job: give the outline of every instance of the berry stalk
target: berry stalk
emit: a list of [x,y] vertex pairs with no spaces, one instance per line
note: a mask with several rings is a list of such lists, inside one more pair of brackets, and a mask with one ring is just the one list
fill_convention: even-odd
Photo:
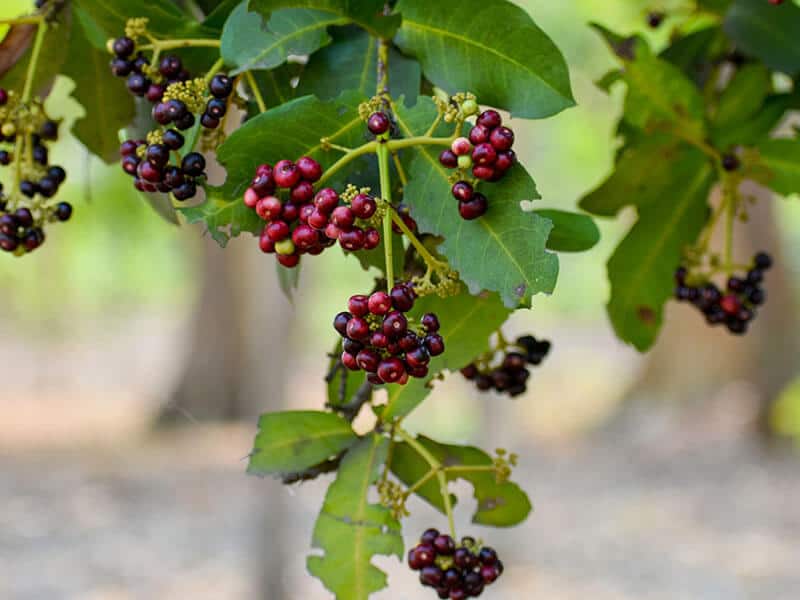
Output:
[[222,42],[218,39],[201,39],[187,39],[165,40],[154,40],[149,44],[138,46],[139,50],[151,50],[159,53],[165,50],[195,47],[206,47],[219,48]]
[[23,89],[21,101],[24,105],[29,102],[31,97],[33,81],[39,58],[44,39],[47,29],[47,24],[41,17],[37,22],[37,31],[26,75],[26,79]]
[[376,151],[378,159],[381,193],[381,197],[386,204],[387,208],[383,217],[383,235],[385,258],[385,270],[387,282],[387,290],[390,294],[394,284],[393,248],[392,239],[392,229],[393,211],[391,207],[391,185],[389,167],[389,153],[386,142],[382,140],[378,143]]
[[430,466],[431,470],[435,470],[444,504],[446,514],[447,514],[450,532],[452,537],[456,537],[455,525],[451,500],[448,489],[446,477],[445,473],[442,469],[442,464],[421,444],[412,436],[403,429],[398,427],[396,432],[399,437],[419,454],[421,458],[427,462]]
[[267,109],[266,104],[256,82],[252,72],[248,70],[244,73],[248,84],[259,108],[260,113],[266,112]]

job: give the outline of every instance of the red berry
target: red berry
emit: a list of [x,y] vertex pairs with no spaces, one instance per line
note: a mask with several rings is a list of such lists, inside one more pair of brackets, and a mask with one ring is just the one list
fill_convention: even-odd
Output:
[[420,341],[418,337],[415,333],[408,331],[399,339],[398,343],[400,350],[404,352],[409,352],[420,347]]
[[484,195],[479,193],[475,193],[470,201],[459,203],[459,212],[462,218],[466,220],[472,220],[480,217],[486,213],[488,209],[488,201]]
[[130,156],[135,155],[138,144],[133,140],[126,140],[121,144],[120,149],[120,155],[124,157],[125,156]]
[[466,201],[472,198],[474,190],[472,185],[465,181],[457,181],[453,186],[451,191],[453,195],[457,200],[462,201]]
[[251,186],[257,194],[261,197],[273,194],[275,191],[275,182],[272,175],[262,174],[257,174],[251,182]]
[[364,295],[355,295],[350,297],[348,304],[348,309],[354,316],[361,317],[366,316],[370,311],[369,298]]
[[281,214],[281,218],[288,223],[290,223],[298,219],[299,215],[299,209],[298,205],[290,202],[287,202],[283,207]]
[[490,139],[491,145],[498,151],[506,151],[510,149],[514,142],[514,135],[513,131],[506,127],[498,127],[491,132]]
[[279,219],[281,215],[283,207],[279,199],[274,196],[268,196],[259,200],[256,205],[256,212],[264,221],[271,221]]
[[384,319],[382,325],[382,332],[390,339],[399,339],[407,330],[408,322],[404,314],[398,311],[391,311]]
[[381,291],[376,291],[368,298],[368,304],[369,312],[376,315],[384,315],[390,311],[392,307],[392,300],[388,293]]
[[485,143],[489,141],[491,130],[481,125],[475,125],[471,130],[469,134],[469,139],[472,144],[477,145]]
[[364,219],[368,219],[377,211],[377,203],[373,198],[365,194],[359,194],[352,199],[351,206],[352,210],[358,218]]
[[322,167],[317,161],[307,156],[303,156],[297,160],[296,165],[301,175],[304,180],[312,183],[318,181],[322,175]]
[[146,181],[153,183],[157,183],[161,181],[163,175],[160,169],[148,161],[141,161],[137,168],[137,175]]
[[296,267],[299,262],[299,255],[295,254],[291,254],[287,255],[277,254],[277,259],[280,264],[285,267],[290,268]]
[[413,570],[420,570],[423,566],[417,556],[417,549],[413,548],[408,551],[407,560],[408,566]]
[[405,373],[405,368],[402,361],[397,358],[392,357],[381,361],[377,369],[377,373],[383,382],[388,383],[395,383],[399,381]]
[[390,293],[392,299],[393,305],[398,311],[407,312],[413,308],[415,298],[415,294],[406,285],[398,284],[393,287]]
[[502,124],[502,117],[497,111],[489,109],[479,115],[476,121],[477,125],[480,125],[490,130],[494,129]]
[[303,204],[300,208],[298,217],[300,222],[303,223],[308,224],[308,219],[316,210],[312,204]]
[[370,336],[369,325],[366,320],[360,317],[352,317],[347,324],[347,337],[359,341],[367,339]]
[[455,543],[452,537],[448,535],[440,535],[435,539],[433,544],[435,549],[439,555],[452,555],[455,550]]
[[428,376],[429,370],[427,365],[422,365],[413,367],[407,364],[407,371],[410,376],[417,378],[424,378]]
[[495,170],[497,171],[504,172],[513,166],[516,162],[516,153],[512,150],[505,151],[497,152],[497,159],[494,164]]
[[493,179],[496,175],[496,171],[494,167],[489,165],[477,165],[472,170],[473,175],[477,178],[485,181],[489,181]]
[[437,332],[440,328],[440,324],[438,319],[436,315],[432,313],[428,313],[422,316],[421,323],[428,333],[433,333]]
[[371,350],[366,349],[360,351],[357,355],[357,362],[359,367],[365,371],[372,373],[377,371],[380,360],[379,354]]
[[329,219],[327,215],[323,214],[318,208],[315,208],[311,214],[307,218],[307,223],[315,229],[320,230],[325,230],[329,223]]
[[365,233],[364,249],[369,250],[375,249],[380,244],[381,238],[380,233],[374,228],[368,228]]
[[384,112],[375,112],[370,115],[367,122],[368,129],[375,135],[381,135],[385,133],[389,130],[391,123],[389,118]]
[[438,334],[432,334],[425,337],[424,344],[431,356],[438,356],[444,352],[444,341],[442,337]]
[[324,232],[325,236],[331,240],[338,240],[341,233],[341,230],[335,225],[329,222],[324,228]]
[[497,580],[499,574],[496,565],[483,565],[480,570],[480,574],[482,578],[486,584],[490,584]]
[[342,336],[346,336],[347,332],[346,328],[348,323],[352,317],[351,313],[345,312],[341,312],[336,315],[333,322],[333,325],[337,332]]
[[472,145],[468,139],[464,137],[459,137],[452,142],[451,147],[452,152],[457,156],[464,156],[470,154],[472,151]]
[[741,302],[737,296],[732,294],[728,294],[720,300],[720,306],[725,313],[729,315],[737,315],[741,308]]
[[313,185],[307,181],[300,181],[293,187],[292,187],[290,196],[293,201],[299,204],[310,202],[314,195]]
[[[427,350],[421,346],[406,353],[405,359],[408,365],[413,368],[426,367],[430,361],[430,356]],[[437,545],[437,551],[439,550]],[[442,553],[444,552],[438,551]]]
[[273,177],[277,186],[283,188],[292,188],[300,179],[300,172],[296,165],[291,160],[282,160],[275,164]]
[[490,165],[494,164],[497,158],[497,152],[491,144],[487,143],[476,145],[472,153],[473,162],[477,165]]
[[439,158],[440,163],[444,166],[448,168],[456,168],[458,164],[458,159],[455,153],[452,152],[452,150],[446,149],[440,153]]
[[344,250],[355,251],[361,250],[364,246],[366,241],[366,235],[363,229],[355,227],[349,230],[340,232],[338,240]]
[[296,247],[301,251],[307,251],[314,247],[318,242],[318,232],[307,225],[301,224],[295,228],[292,234],[292,239]]
[[274,169],[273,169],[272,165],[268,164],[269,163],[265,163],[260,165],[256,169],[256,176],[263,176],[272,177],[274,173]]
[[339,196],[337,192],[331,188],[324,188],[319,191],[315,197],[314,202],[315,207],[322,213],[329,216],[339,204]]
[[360,370],[355,356],[347,352],[343,352],[341,355],[341,360],[344,365],[347,369],[355,371]]
[[454,555],[454,564],[462,570],[471,570],[475,565],[476,567],[478,561],[476,556],[471,551],[464,547],[460,547],[455,550]]
[[389,345],[389,341],[387,336],[381,331],[376,331],[371,334],[369,344],[377,348],[385,348]]
[[290,233],[290,229],[287,223],[283,221],[274,221],[267,226],[266,231],[269,238],[274,242],[278,242],[287,238]]
[[259,238],[259,246],[262,252],[267,253],[274,253],[275,249],[275,243],[269,239],[268,235],[263,231]]
[[355,219],[355,215],[352,209],[346,206],[338,206],[332,211],[330,221],[343,230],[349,229],[353,226]]

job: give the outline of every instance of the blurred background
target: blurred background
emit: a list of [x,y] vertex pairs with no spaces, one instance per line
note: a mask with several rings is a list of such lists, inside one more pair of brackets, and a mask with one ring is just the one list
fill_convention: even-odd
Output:
[[[313,524],[327,481],[287,488],[243,474],[260,412],[322,406],[326,352],[335,340],[329,321],[353,290],[365,289],[372,276],[335,251],[305,264],[292,304],[279,292],[273,259],[262,256],[253,238],[236,239],[224,252],[195,228],[178,228],[164,222],[135,192],[119,168],[91,160],[75,140],[64,137],[53,155],[70,173],[63,197],[77,206],[72,223],[53,229],[44,248],[23,260],[0,256],[0,382],[0,599],[327,599],[326,591],[304,571]],[[800,463],[793,437],[800,439],[800,371],[796,317],[800,276],[800,202],[778,198],[761,204],[737,238],[743,256],[762,248],[775,254],[782,268],[769,273],[770,301],[746,339],[708,329],[691,309],[670,303],[664,331],[654,351],[642,356],[616,340],[605,315],[605,263],[626,225],[602,222],[603,242],[586,255],[563,255],[557,292],[512,317],[507,334],[531,333],[554,341],[554,352],[533,375],[528,394],[515,400],[478,394],[460,377],[452,377],[409,421],[409,427],[445,441],[509,448],[524,457],[515,477],[530,494],[536,510],[525,524],[508,532],[470,526],[471,490],[459,487],[458,530],[482,537],[497,547],[509,567],[491,597],[561,599],[797,599],[800,593]],[[575,208],[577,199],[608,173],[615,148],[611,140],[621,105],[620,89],[608,96],[592,85],[613,64],[603,43],[585,24],[593,20],[624,33],[641,28],[650,2],[520,1],[567,56],[578,106],[544,122],[514,121],[521,158],[536,179],[545,207]],[[392,586],[376,596],[379,600],[429,598],[409,571],[392,559],[378,559]],[[47,108],[70,122],[83,110],[70,99],[71,81],[59,79]],[[408,542],[443,518],[416,500],[405,528]],[[28,1],[3,0],[0,15],[12,16],[28,8]],[[662,44],[667,28],[647,35]]]

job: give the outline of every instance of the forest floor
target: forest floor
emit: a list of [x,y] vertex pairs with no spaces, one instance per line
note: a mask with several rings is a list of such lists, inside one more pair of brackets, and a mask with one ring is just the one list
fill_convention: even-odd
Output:
[[[735,427],[714,427],[706,414],[641,415],[631,411],[612,426],[573,441],[518,443],[514,448],[526,458],[515,476],[530,491],[536,510],[523,526],[507,531],[469,528],[469,490],[458,488],[464,499],[457,515],[460,530],[479,534],[496,546],[507,564],[506,574],[491,592],[494,599],[590,600],[796,600],[800,595],[800,458],[785,448],[767,448]],[[16,439],[0,440],[0,598],[7,600],[121,600],[125,599],[322,600],[330,596],[303,571],[313,519],[325,489],[322,481],[286,490],[273,481],[247,477],[242,473],[253,430],[250,426],[190,427],[178,431],[95,439],[81,444],[25,444]],[[377,562],[388,569],[391,588],[376,596],[379,600],[426,599],[433,594],[418,587],[412,574],[388,558]],[[429,508],[415,502],[405,541],[429,525],[443,522]],[[492,423],[492,431],[503,431],[511,423]]]

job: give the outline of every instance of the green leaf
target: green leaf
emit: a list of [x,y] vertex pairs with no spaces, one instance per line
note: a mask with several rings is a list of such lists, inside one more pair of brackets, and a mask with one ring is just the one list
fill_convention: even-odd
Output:
[[338,454],[353,445],[358,439],[349,422],[334,413],[315,411],[288,411],[263,414],[259,420],[259,431],[255,440],[255,445],[249,461],[248,473],[258,475],[279,475],[302,471]]
[[[516,484],[512,482],[497,483],[494,472],[471,472],[467,473],[447,473],[447,481],[461,479],[468,481],[473,485],[475,498],[478,504],[472,520],[475,524],[498,527],[508,527],[516,525],[524,521],[530,513],[532,506],[525,492]],[[493,462],[490,456],[477,447],[442,444],[420,435],[417,440],[444,466],[491,466]],[[391,466],[392,471],[399,479],[409,486],[420,480],[429,470],[429,466],[406,442],[395,445]],[[419,488],[416,493],[441,512],[445,512],[442,494],[435,477]],[[455,505],[455,498],[451,496],[451,500]]]
[[598,243],[600,238],[600,232],[593,220],[587,215],[552,209],[535,210],[537,215],[548,220],[554,225],[547,241],[547,249],[559,252],[582,252],[590,249]]
[[333,13],[306,9],[286,9],[273,12],[265,25],[259,13],[247,11],[248,0],[243,0],[226,21],[221,40],[221,54],[227,65],[233,67],[231,74],[237,74],[246,71],[274,68],[285,62],[290,55],[302,55],[311,54],[331,41],[327,31],[328,26],[346,24],[348,20]]
[[405,386],[395,385],[388,386],[388,401],[382,417],[386,421],[405,416],[414,410],[431,391],[430,382],[440,372],[444,370],[454,371],[462,368],[487,349],[489,336],[499,328],[506,320],[511,311],[504,306],[496,294],[484,294],[474,297],[463,291],[459,295],[442,299],[437,296],[426,296],[416,302],[412,315],[419,316],[429,312],[435,313],[439,316],[441,325],[440,334],[445,342],[445,352],[431,361],[429,378],[421,379],[411,378]]
[[425,0],[399,0],[396,9],[402,16],[402,24],[395,40],[402,51],[418,59],[428,80],[449,92],[473,91],[481,103],[503,108],[520,117],[539,118],[550,116],[574,105],[567,66],[561,53],[551,40],[534,22],[524,10],[505,0],[461,0],[456,6],[451,3]]
[[674,174],[673,184],[658,201],[641,208],[639,219],[618,247],[608,263],[608,274],[611,285],[611,296],[608,306],[609,315],[617,335],[641,351],[650,347],[655,340],[663,318],[663,306],[673,293],[673,274],[679,264],[684,246],[695,242],[708,217],[707,198],[713,182],[713,170],[706,158],[698,153],[692,173]]
[[737,145],[751,146],[767,138],[770,134],[780,123],[788,110],[798,108],[798,94],[777,94],[767,97],[759,111],[750,118],[744,121],[731,123],[723,127],[712,127],[711,138],[716,147],[725,149]]
[[[356,90],[366,99],[375,94],[377,83],[377,49],[375,40],[365,32],[346,28],[339,33],[334,42],[311,56],[308,63],[301,76],[297,90],[298,95],[314,94],[321,99],[331,99],[340,94],[342,90]],[[419,63],[404,56],[391,47],[389,51],[389,73],[390,91],[393,98],[405,97],[407,102],[413,102],[419,94],[421,79],[421,73]]]
[[325,552],[323,556],[313,555],[308,557],[307,565],[310,573],[321,580],[338,600],[367,600],[370,595],[386,586],[386,574],[372,564],[372,557],[376,555],[394,555],[401,559],[404,550],[400,524],[393,518],[387,508],[379,504],[370,504],[368,498],[370,488],[376,481],[387,456],[388,440],[377,434],[371,434],[349,450],[341,464],[337,478],[330,486],[313,532],[313,546]]
[[767,173],[764,177],[759,179],[777,193],[785,196],[800,192],[800,139],[773,139],[761,142],[757,147],[759,166],[766,168]]
[[632,125],[640,129],[650,131],[678,131],[701,140],[705,133],[704,111],[705,105],[702,97],[696,87],[677,67],[666,61],[654,56],[641,45],[635,59],[626,64],[624,78],[628,86],[624,109],[624,119]]
[[293,268],[284,267],[279,263],[276,262],[276,270],[280,287],[287,299],[292,303],[294,293],[297,289],[299,280],[300,270],[300,264]]
[[176,209],[186,220],[190,224],[204,223],[213,239],[221,246],[225,247],[230,238],[235,237],[244,231],[255,233],[263,229],[264,223],[258,216],[254,210],[247,207],[240,196],[232,197],[224,194],[221,187],[206,186],[206,199],[200,204],[188,207],[180,207]]
[[[298,96],[297,91],[292,82],[304,71],[304,65],[292,62],[287,62],[274,69],[252,72],[267,107],[271,109],[294,99]],[[255,102],[251,102],[252,113],[250,114],[251,118],[259,114],[258,108]]]
[[720,97],[713,120],[714,127],[724,128],[747,121],[758,113],[771,89],[771,75],[768,69],[760,63],[745,64],[737,71]]
[[724,43],[724,36],[720,27],[715,26],[702,29],[681,37],[674,41],[665,49],[661,52],[659,56],[678,67],[690,78],[697,83],[704,81],[708,74],[707,62],[710,58],[710,54],[720,43]]
[[273,11],[284,8],[304,8],[330,12],[352,21],[368,31],[376,37],[391,38],[399,26],[401,18],[399,15],[383,15],[384,0],[250,0],[250,9],[259,12],[264,16]]
[[[222,245],[243,231],[257,232],[263,228],[263,223],[254,212],[243,204],[242,197],[258,165],[264,162],[273,163],[288,157],[295,159],[305,155],[315,158],[326,169],[342,155],[338,150],[325,150],[320,140],[327,137],[333,143],[354,147],[364,142],[365,128],[356,108],[363,99],[358,93],[349,92],[332,101],[322,101],[312,96],[302,97],[271,109],[249,120],[227,138],[217,151],[217,159],[227,168],[227,178],[224,186],[209,189],[209,199],[199,206],[179,209],[190,223],[205,222],[215,239]],[[363,160],[350,163],[351,170],[324,183],[335,187],[352,178],[359,169],[370,168]]]
[[663,201],[667,190],[673,187],[676,179],[681,176],[685,176],[685,171],[693,172],[699,157],[699,151],[670,136],[664,135],[653,135],[644,137],[635,143],[629,145],[622,151],[611,175],[595,189],[584,196],[579,205],[583,210],[598,216],[615,216],[624,206],[633,205],[644,207]]
[[[136,17],[148,17],[148,31],[159,37],[168,38],[196,37],[207,38],[217,37],[218,33],[215,29],[203,26],[173,3],[160,0],[124,0],[111,2],[107,0],[73,0],[75,5],[91,16],[103,33],[106,40],[124,35],[125,24],[128,19]],[[105,40],[101,46],[93,42],[99,50],[104,50]]]
[[74,33],[71,37],[67,61],[63,74],[71,78],[75,85],[73,96],[82,104],[86,114],[77,120],[73,127],[73,133],[88,150],[109,164],[117,161],[119,147],[118,132],[131,123],[135,115],[134,101],[127,88],[109,74],[108,61],[108,54],[96,49],[90,41],[100,33],[89,15],[77,6],[74,10],[75,28]]
[[[532,296],[538,293],[552,293],[558,273],[558,256],[546,251],[546,241],[553,225],[534,213],[522,211],[520,201],[539,199],[534,182],[521,165],[515,166],[502,181],[482,187],[489,199],[489,209],[486,215],[473,221],[462,220],[459,216],[448,179],[450,172],[438,162],[439,148],[417,147],[408,151],[412,157],[408,169],[409,183],[405,190],[405,200],[422,231],[434,233],[446,239],[439,248],[474,294],[483,290],[498,291],[507,307],[530,304]],[[437,113],[430,98],[420,98],[413,110],[398,106],[396,117],[403,136],[422,135]]]
[[798,33],[800,29],[800,8],[792,0],[776,6],[762,0],[735,0],[725,17],[723,29],[741,50],[762,60],[769,68],[792,75],[800,73],[800,44],[798,44]]
[[207,16],[203,22],[203,26],[214,29],[222,30],[227,19],[240,2],[242,0],[223,0],[213,3],[216,5],[204,11]]

